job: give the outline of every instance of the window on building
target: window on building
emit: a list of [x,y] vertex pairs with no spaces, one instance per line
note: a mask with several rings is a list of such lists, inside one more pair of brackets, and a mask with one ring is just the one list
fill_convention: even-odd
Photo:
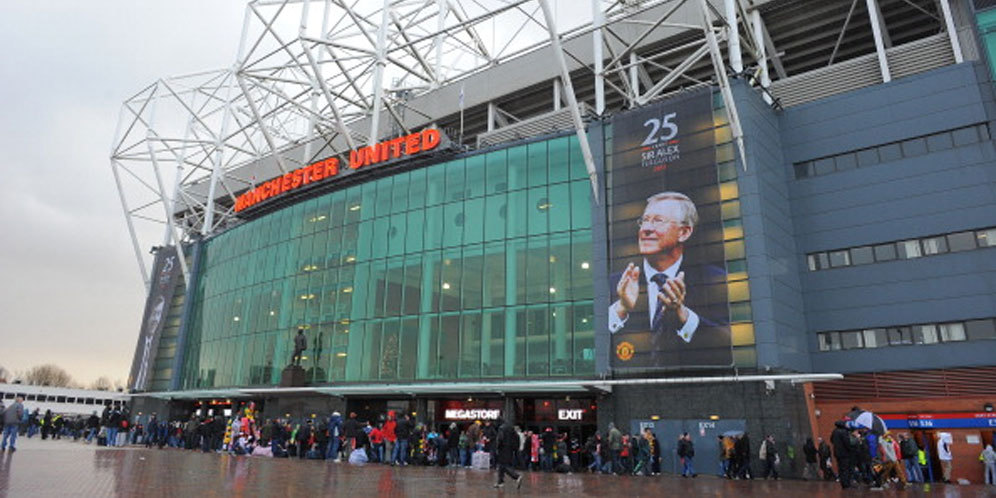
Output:
[[874,165],[880,162],[877,149],[871,148],[872,149],[867,149],[856,152],[857,162],[859,167],[865,167]]
[[980,247],[996,247],[996,228],[992,228],[990,229],[976,231],[976,235],[979,248]]
[[996,338],[996,322],[992,319],[984,319],[982,320],[970,320],[965,323],[966,332],[969,340],[992,339]]
[[863,346],[862,336],[863,337],[862,331],[849,331],[840,333],[841,339],[841,344],[843,349],[855,349],[864,347]]
[[898,143],[893,143],[884,145],[878,147],[879,156],[882,162],[885,163],[898,160],[902,158],[902,152]]
[[860,265],[873,263],[875,260],[872,247],[870,246],[866,246],[862,247],[858,247],[850,249],[850,260],[852,265]]
[[927,145],[930,152],[937,152],[953,148],[952,138],[950,133],[941,133],[926,137]]
[[836,351],[841,349],[840,332],[828,332],[826,333],[822,333],[818,335],[820,343],[820,351]]
[[978,131],[976,127],[968,127],[955,130],[952,131],[952,138],[955,146],[961,146],[975,143],[979,141]]
[[897,245],[899,258],[904,259],[911,259],[918,258],[922,256],[919,240],[915,239],[898,242]]
[[888,243],[874,246],[875,261],[881,262],[894,260],[897,258],[896,245],[895,243]]
[[910,327],[893,327],[887,329],[889,344],[893,346],[902,345],[909,345],[913,344],[912,332]]
[[912,157],[922,155],[927,153],[927,147],[925,139],[921,137],[907,140],[901,143],[902,155],[906,157]]
[[850,265],[850,258],[848,250],[841,250],[837,251],[830,251],[829,256],[830,267],[835,268]]
[[863,331],[863,335],[864,347],[869,348],[875,348],[888,346],[889,344],[887,337],[886,329],[882,328],[878,328],[874,329],[867,329]]
[[914,340],[916,344],[935,344],[939,342],[939,338],[936,325],[932,324],[928,324],[922,325],[913,326]]
[[830,267],[829,263],[829,259],[826,252],[822,252],[820,253],[810,254],[807,259],[808,259],[808,264],[810,271],[815,271],[828,268]]
[[809,161],[805,162],[797,163],[794,166],[795,178],[799,179],[814,176],[814,172],[813,163]]
[[971,250],[976,248],[976,237],[974,232],[966,231],[947,235],[947,241],[948,247],[951,252],[957,252],[967,250]]
[[820,159],[813,161],[816,176],[817,175],[824,175],[828,174],[833,173],[835,169],[834,162],[834,158],[826,158]]
[[935,237],[930,237],[922,240],[923,254],[927,256],[939,254],[947,252],[947,247],[946,238],[943,236],[939,236]]
[[853,169],[857,167],[857,158],[855,153],[848,153],[837,156],[835,159],[836,171],[843,171]]
[[960,322],[950,323],[940,324],[938,328],[940,332],[940,337],[943,342],[948,342],[965,341],[966,339],[964,324]]

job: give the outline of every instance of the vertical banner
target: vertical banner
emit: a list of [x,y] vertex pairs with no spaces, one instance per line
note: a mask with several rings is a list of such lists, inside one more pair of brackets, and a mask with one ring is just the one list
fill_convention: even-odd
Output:
[[170,304],[173,298],[178,278],[181,272],[176,249],[172,245],[160,249],[156,254],[153,277],[150,292],[146,303],[141,330],[129,378],[128,386],[133,391],[144,391],[147,387],[160,338]]
[[732,366],[731,343],[711,89],[702,89],[613,117],[612,155],[608,170],[609,273],[609,316],[607,333],[611,335],[611,367],[618,371],[647,371]]

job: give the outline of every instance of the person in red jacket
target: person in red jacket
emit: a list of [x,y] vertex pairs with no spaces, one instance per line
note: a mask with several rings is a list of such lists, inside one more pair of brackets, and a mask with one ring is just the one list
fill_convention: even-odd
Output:
[[[384,454],[389,461],[392,457],[397,438],[395,433],[395,429],[397,424],[395,411],[388,412],[388,416],[381,429],[382,436],[384,440]],[[382,462],[387,463],[391,463],[382,459]]]
[[372,427],[368,435],[371,444],[374,457],[377,462],[384,462],[384,436],[381,428],[383,424],[379,423]]

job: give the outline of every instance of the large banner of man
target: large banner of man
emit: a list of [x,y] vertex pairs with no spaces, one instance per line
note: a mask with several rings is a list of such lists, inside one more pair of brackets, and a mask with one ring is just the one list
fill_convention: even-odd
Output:
[[619,371],[687,369],[732,366],[731,344],[711,90],[705,88],[613,117],[612,154],[608,169],[609,199],[609,316],[607,333],[611,334],[612,368]]

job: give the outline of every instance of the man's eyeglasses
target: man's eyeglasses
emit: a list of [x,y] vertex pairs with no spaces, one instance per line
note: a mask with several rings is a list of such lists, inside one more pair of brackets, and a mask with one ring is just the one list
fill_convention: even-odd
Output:
[[654,217],[644,216],[636,221],[636,223],[639,228],[643,228],[644,225],[648,224],[657,230],[661,230],[665,229],[668,225],[673,223],[678,224],[684,224],[673,220],[666,219],[659,217]]

